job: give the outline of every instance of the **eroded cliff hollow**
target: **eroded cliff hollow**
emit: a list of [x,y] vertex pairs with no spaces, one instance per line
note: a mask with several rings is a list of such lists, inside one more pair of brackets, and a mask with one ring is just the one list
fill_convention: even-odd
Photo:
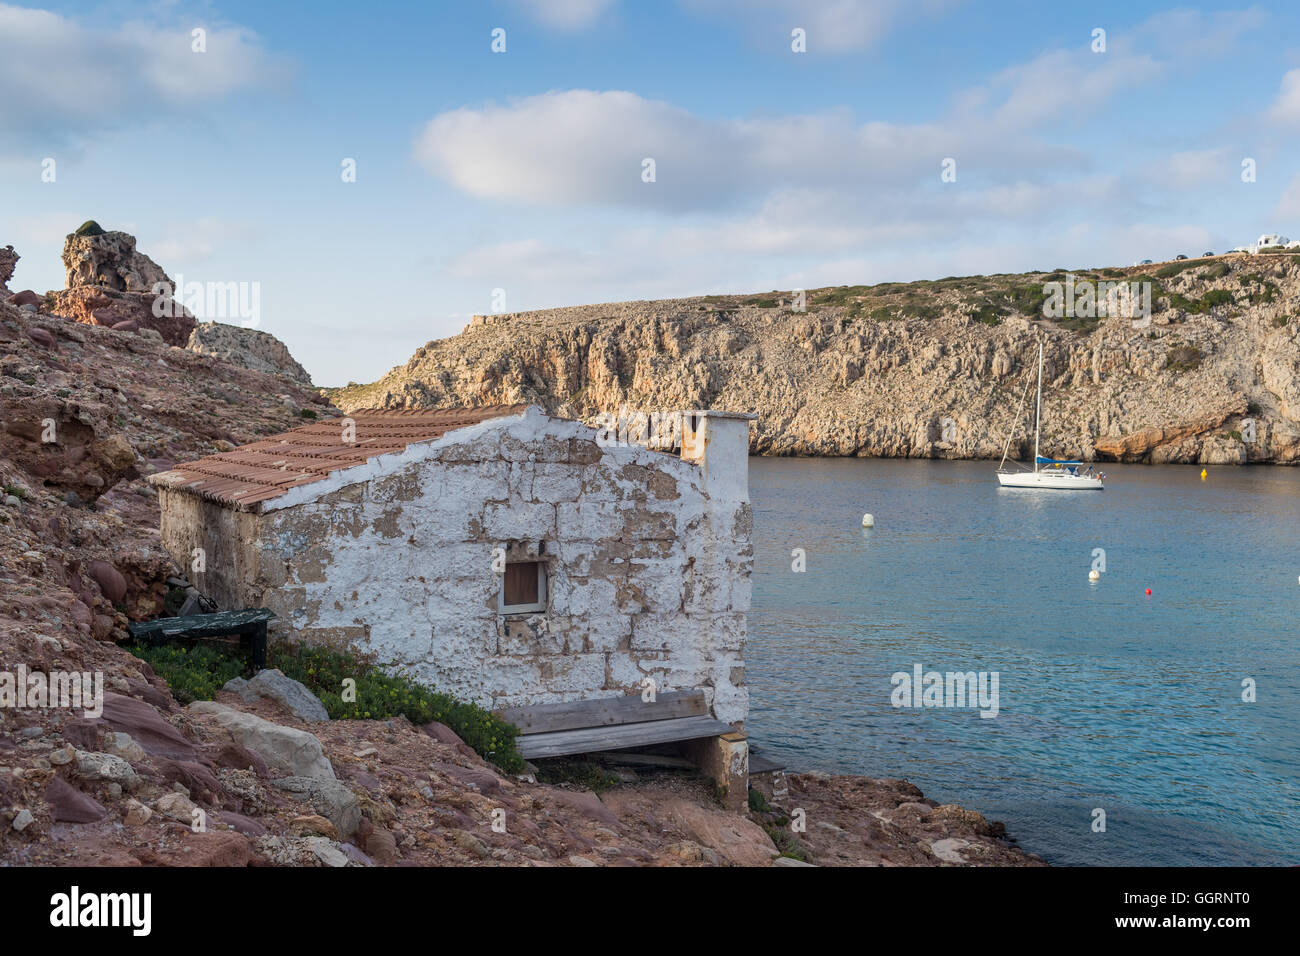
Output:
[[[458,336],[431,342],[376,383],[337,390],[333,398],[342,409],[535,402],[560,415],[590,419],[602,413],[711,407],[757,412],[751,447],[757,454],[906,457],[998,458],[1010,433],[1012,455],[1032,454],[1032,382],[1023,408],[1020,399],[1036,367],[1038,340],[1045,342],[1043,454],[1098,460],[1227,463],[1300,461],[1300,256],[1235,255],[1140,268],[1006,275],[810,290],[804,312],[791,308],[791,292],[584,306],[477,318]],[[1045,282],[1151,282],[1151,321],[1121,317],[1044,318]]]

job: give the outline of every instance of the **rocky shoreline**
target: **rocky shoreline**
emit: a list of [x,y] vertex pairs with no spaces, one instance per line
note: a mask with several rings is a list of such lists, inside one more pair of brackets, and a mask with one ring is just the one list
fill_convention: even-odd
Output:
[[[525,865],[530,866],[934,865],[1042,865],[976,812],[932,802],[906,782],[814,773],[789,775],[787,796],[743,815],[723,810],[707,782],[691,774],[622,769],[599,794],[579,783],[549,784],[502,774],[442,724],[413,725],[406,720],[319,720],[298,694],[252,693],[236,682],[211,701],[183,706],[147,663],[121,648],[128,622],[175,613],[188,597],[159,538],[159,509],[147,475],[321,417],[342,415],[290,367],[280,368],[275,340],[240,338],[240,329],[190,329],[184,346],[179,325],[164,332],[148,327],[148,293],[108,289],[116,306],[77,317],[51,312],[53,298],[22,293],[0,308],[0,674],[102,673],[105,703],[100,716],[48,707],[0,706],[0,865],[211,866]],[[108,245],[69,240],[95,267],[71,261],[70,276],[148,273],[131,243],[111,236]],[[0,248],[0,285],[11,277],[16,254]],[[804,833],[789,829],[795,809],[807,815]],[[51,421],[58,441],[41,441]],[[258,687],[285,685],[270,675]],[[504,810],[505,830],[493,828]]]

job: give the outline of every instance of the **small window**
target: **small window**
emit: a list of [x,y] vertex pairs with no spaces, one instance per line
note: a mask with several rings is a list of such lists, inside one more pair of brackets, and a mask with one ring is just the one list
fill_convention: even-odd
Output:
[[546,609],[546,566],[542,561],[506,563],[499,600],[499,612],[504,613],[519,613],[543,611]]

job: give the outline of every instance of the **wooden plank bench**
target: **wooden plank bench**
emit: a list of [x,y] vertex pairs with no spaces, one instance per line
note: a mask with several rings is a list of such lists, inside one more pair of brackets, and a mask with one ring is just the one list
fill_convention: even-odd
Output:
[[712,737],[733,732],[732,726],[710,716],[703,690],[659,693],[653,702],[645,702],[638,695],[508,708],[498,711],[499,716],[520,728],[521,734],[516,743],[520,754],[528,759],[591,753]]
[[253,669],[259,671],[266,668],[267,622],[276,616],[267,608],[253,608],[237,611],[230,611],[180,617],[172,617],[130,624],[127,629],[135,640],[154,645],[177,639],[193,640],[239,635],[241,647],[249,647]]

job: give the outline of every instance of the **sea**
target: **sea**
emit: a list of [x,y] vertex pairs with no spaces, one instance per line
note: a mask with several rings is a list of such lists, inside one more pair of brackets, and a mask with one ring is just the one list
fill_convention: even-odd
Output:
[[[752,699],[747,729],[755,750],[792,768],[908,779],[935,801],[959,804],[1002,822],[1021,847],[1057,865],[1300,865],[1300,468],[1172,466],[1105,465],[1105,491],[1001,489],[992,462],[856,459],[750,458],[755,557],[746,672]],[[946,674],[984,678],[985,698],[948,691]]]

